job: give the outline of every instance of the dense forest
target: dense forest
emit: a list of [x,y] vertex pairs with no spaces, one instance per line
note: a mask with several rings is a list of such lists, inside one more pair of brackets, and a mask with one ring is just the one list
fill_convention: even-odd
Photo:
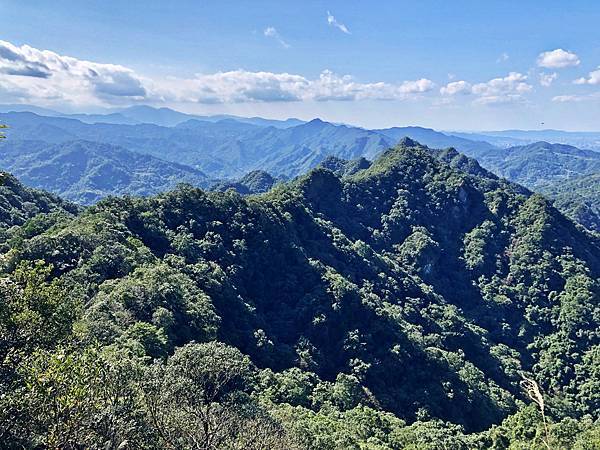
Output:
[[540,185],[539,189],[542,193],[550,198],[555,200],[555,206],[577,222],[583,225],[590,230],[600,232],[600,172],[570,178],[559,183],[548,183]]
[[552,199],[556,207],[573,220],[590,230],[600,232],[600,189],[598,179],[600,172],[600,152],[592,150],[584,150],[569,145],[553,144],[546,142],[537,142],[527,145],[498,150],[481,148],[466,152],[495,174],[521,184]]
[[[2,174],[0,253],[0,440],[5,448],[343,449],[600,449],[600,240],[559,213],[547,199],[494,176],[455,151],[433,152],[408,138],[370,163],[329,159],[323,165],[288,183],[279,182],[265,194],[242,196],[233,189],[211,193],[188,185],[151,197],[109,197],[85,209],[24,186],[9,174]],[[260,187],[273,181],[258,172],[246,182]]]
[[113,145],[96,142],[76,140],[61,144],[49,144],[45,141],[17,141],[3,147],[0,159],[0,163],[26,185],[45,189],[57,194],[63,198],[85,205],[94,203],[107,196],[128,194],[142,196],[151,195],[174,188],[178,183],[184,182],[205,188],[212,184],[209,178],[199,170],[186,166],[147,155],[133,152]]
[[600,172],[600,152],[591,150],[580,149],[572,146],[545,142],[537,142],[529,145],[513,147],[506,149],[481,149],[465,153],[475,158],[485,167],[498,175],[533,189],[545,184],[552,183],[559,184],[571,178]]
[[223,191],[231,188],[245,195],[265,192],[278,182],[299,176],[318,166],[327,168],[342,176],[340,161],[354,161],[347,173],[363,168],[401,138],[407,136],[433,149],[453,148],[467,156],[476,159],[486,170],[552,198],[559,210],[588,229],[596,232],[600,230],[597,205],[598,196],[588,182],[600,172],[600,152],[571,146],[538,141],[516,146],[532,139],[553,138],[559,141],[572,138],[587,145],[594,142],[595,133],[539,132],[514,132],[523,139],[504,143],[509,136],[489,136],[485,134],[445,133],[423,127],[401,127],[373,130],[315,120],[303,122],[293,118],[285,121],[229,116],[195,116],[164,108],[157,109],[141,105],[109,114],[61,114],[50,110],[20,105],[0,105],[0,121],[10,125],[7,132],[10,138],[0,143],[0,166],[14,175],[26,185],[48,191],[83,205],[93,204],[105,197],[122,195],[147,196],[174,189],[179,181],[207,189]]

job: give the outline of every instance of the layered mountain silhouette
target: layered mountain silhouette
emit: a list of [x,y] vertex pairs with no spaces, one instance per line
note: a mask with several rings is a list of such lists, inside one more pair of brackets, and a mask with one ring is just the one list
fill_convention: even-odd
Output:
[[[172,188],[179,181],[203,187],[215,186],[217,190],[233,188],[244,194],[260,192],[239,182],[248,173],[265,172],[275,179],[292,179],[320,165],[342,175],[358,170],[406,136],[433,148],[446,151],[444,158],[454,157],[444,149],[451,148],[478,161],[483,169],[554,197],[552,185],[559,185],[569,180],[599,173],[600,153],[563,144],[540,142],[506,148],[485,141],[466,138],[485,139],[485,134],[452,134],[419,127],[400,127],[372,130],[325,122],[318,119],[307,122],[292,119],[285,121],[227,116],[194,116],[165,108],[157,109],[145,106],[135,107],[98,115],[67,115],[40,108],[34,109],[38,114],[25,111],[1,113],[0,122],[9,124],[8,139],[0,144],[0,165],[34,186],[49,190],[81,203],[92,203],[108,195],[130,194],[146,195]],[[573,196],[568,200],[557,199],[557,204],[573,218],[589,228],[596,229],[593,209],[579,196]],[[454,161],[455,165],[471,164],[461,155]],[[68,175],[56,167],[79,167]],[[498,139],[517,135],[506,132],[497,134]],[[539,136],[565,136],[547,131]],[[3,110],[26,109],[8,105]],[[341,166],[355,160],[346,170]],[[594,195],[591,190],[585,189],[587,195]],[[527,136],[534,137],[539,134],[531,132]]]
[[0,165],[11,172],[28,185],[56,193],[67,199],[84,204],[94,203],[109,195],[150,195],[173,188],[179,183],[188,183],[198,186],[206,187],[212,182],[204,173],[191,167],[165,161],[152,156],[129,151],[109,144],[78,140],[59,144],[49,144],[39,141],[23,141],[13,142],[8,146],[3,146],[0,152]]
[[[147,198],[110,198],[74,217],[66,216],[48,226],[8,231],[11,266],[42,260],[53,267],[51,278],[72,287],[83,307],[79,328],[84,340],[113,346],[125,342],[140,352],[173,351],[174,347],[211,336],[244,352],[260,370],[266,395],[275,405],[288,402],[298,408],[339,408],[343,411],[364,405],[410,422],[426,417],[460,424],[468,431],[483,431],[515,411],[526,397],[519,384],[523,375],[536,379],[552,397],[548,401],[558,420],[567,410],[596,417],[598,410],[593,387],[600,381],[591,355],[598,344],[600,244],[597,238],[577,227],[542,197],[492,175],[456,151],[436,152],[406,138],[399,146],[385,151],[370,164],[359,159],[351,164],[330,158],[321,166],[262,195],[245,197],[232,191],[208,192],[188,186]],[[29,201],[41,212],[64,208],[60,200],[45,194],[33,194],[11,178],[2,190],[2,201],[16,205],[8,226],[30,216]],[[276,395],[276,374],[308,380],[294,397]],[[259,171],[246,179],[266,188],[271,179]],[[164,341],[163,348],[140,330],[155,330]]]

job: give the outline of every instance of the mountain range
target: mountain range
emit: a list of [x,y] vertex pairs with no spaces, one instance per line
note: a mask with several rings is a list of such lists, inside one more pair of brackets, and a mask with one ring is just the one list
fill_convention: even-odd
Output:
[[[134,442],[141,448],[192,447],[209,437],[215,448],[260,448],[291,449],[382,448],[548,448],[581,449],[598,436],[599,405],[600,247],[599,237],[576,226],[542,197],[488,172],[475,161],[452,149],[433,150],[405,137],[400,144],[369,161],[344,162],[331,156],[309,172],[259,195],[243,196],[233,191],[209,192],[186,185],[151,197],[111,197],[81,211],[65,212],[68,204],[51,195],[25,188],[11,176],[0,190],[0,205],[13,204],[12,218],[3,229],[0,263],[0,361],[0,435],[10,448],[50,447],[67,448],[106,448],[110,442]],[[544,392],[542,411],[522,386]],[[256,172],[245,183],[270,181],[264,172]]]
[[113,110],[105,113],[89,114],[80,113],[74,114],[68,114],[45,108],[28,105],[0,105],[0,112],[6,113],[11,112],[32,112],[43,116],[69,118],[79,120],[85,123],[93,124],[95,123],[126,124],[126,125],[147,123],[170,127],[189,120],[199,120],[213,122],[230,119],[245,123],[263,126],[273,126],[279,128],[285,128],[302,124],[301,120],[292,118],[285,120],[273,120],[256,117],[251,118],[228,115],[220,115],[204,116],[184,113],[167,108],[158,108],[142,105]]
[[[0,123],[9,124],[8,139],[0,144],[0,163],[5,170],[13,171],[27,183],[62,195],[66,198],[85,204],[93,203],[106,196],[123,194],[148,195],[172,188],[178,182],[187,182],[200,187],[233,188],[246,193],[255,192],[238,183],[248,173],[259,171],[266,172],[274,179],[289,179],[303,174],[333,157],[346,162],[360,158],[372,160],[406,135],[434,149],[453,148],[476,160],[486,169],[497,175],[552,196],[565,211],[576,220],[586,217],[584,226],[596,230],[600,229],[592,204],[597,204],[598,199],[592,190],[586,190],[587,204],[579,194],[565,199],[565,191],[552,189],[550,185],[598,173],[600,165],[600,152],[582,149],[569,145],[544,142],[505,147],[506,142],[485,141],[487,134],[451,134],[420,127],[400,127],[372,130],[325,122],[318,119],[307,122],[292,119],[285,121],[227,116],[194,116],[165,108],[157,109],[146,106],[138,106],[95,116],[67,115],[39,108],[29,111],[0,113]],[[521,143],[532,137],[548,137],[563,138],[574,133],[550,131],[537,132],[498,132],[494,136],[504,139],[516,135]],[[60,165],[80,168],[66,177],[61,174]],[[0,110],[24,110],[29,107],[7,105]],[[576,135],[590,138],[594,133],[580,133]]]
[[547,129],[545,130],[513,130],[470,132],[448,132],[453,135],[465,138],[471,140],[482,140],[503,148],[531,144],[540,141],[544,141],[561,144],[574,146],[585,149],[600,151],[600,132],[567,131]]
[[546,142],[538,142],[531,144],[501,149],[492,149],[478,148],[474,150],[462,150],[465,154],[476,159],[486,168],[498,175],[531,188],[535,189],[542,184],[563,182],[571,178],[600,172],[600,152],[580,149],[569,145],[559,144],[553,144]]
[[91,204],[109,195],[137,195],[146,196],[174,188],[179,183],[188,183],[202,187],[208,187],[212,181],[200,171],[187,166],[158,159],[152,156],[134,152],[108,144],[78,140],[52,145],[42,141],[16,141],[7,146],[2,146],[0,157],[0,165],[29,186],[51,191],[66,199],[82,204]]

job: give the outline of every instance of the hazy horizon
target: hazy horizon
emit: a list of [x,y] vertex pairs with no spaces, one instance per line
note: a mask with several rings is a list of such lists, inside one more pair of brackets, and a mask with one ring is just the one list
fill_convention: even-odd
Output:
[[[163,106],[159,107],[143,104],[129,106],[150,107],[156,109],[166,109],[177,112],[186,114],[195,115],[199,117],[212,117],[221,115],[247,119],[258,118],[263,119],[280,121],[293,120],[299,120],[306,123],[315,120],[321,120],[332,124],[367,129],[398,128],[411,127],[432,129],[441,132],[456,133],[495,133],[515,131],[522,132],[545,132],[552,131],[572,133],[600,133],[600,129],[596,130],[573,130],[554,128],[541,128],[533,129],[517,128],[495,129],[455,129],[430,127],[416,123],[409,123],[392,125],[385,127],[365,127],[356,124],[344,122],[333,122],[321,117],[316,116],[303,119],[291,116],[287,117],[276,117],[229,114],[225,113],[209,114],[202,114],[186,113],[180,110]],[[49,112],[56,113],[66,116],[83,114],[92,115],[105,115],[124,112],[129,107],[108,109],[96,109],[86,110],[86,109],[66,111],[58,108],[48,108],[41,106],[22,103],[24,104],[0,104],[0,108],[10,111],[9,108],[13,107],[18,108],[13,112],[31,112],[37,115],[36,109],[45,109]],[[40,111],[39,115],[44,115]]]
[[0,35],[0,103],[24,103],[69,112],[92,112],[144,103],[200,115],[227,114],[281,119],[294,116],[305,121],[315,117],[371,129],[410,124],[444,130],[556,129],[578,131],[596,129],[600,110],[600,45],[591,37],[600,18],[600,6],[577,0],[569,5],[569,21],[563,20],[564,4],[558,1],[529,4],[458,2],[382,3],[375,7],[338,1],[295,4],[261,0],[250,4],[224,2],[210,6],[184,0],[176,8],[136,1],[95,3],[34,1],[25,3],[11,0],[3,2],[3,29]]

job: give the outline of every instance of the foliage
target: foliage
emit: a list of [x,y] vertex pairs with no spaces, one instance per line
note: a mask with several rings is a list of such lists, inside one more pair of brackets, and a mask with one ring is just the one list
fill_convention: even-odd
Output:
[[[72,115],[68,117],[49,117],[27,112],[0,113],[0,119],[11,126],[11,139],[0,146],[0,164],[30,185],[59,194],[65,198],[84,204],[92,204],[109,195],[151,195],[174,188],[179,181],[219,191],[232,189],[244,195],[266,192],[279,180],[294,178],[319,165],[343,177],[369,167],[370,162],[391,145],[407,136],[429,146],[438,159],[463,172],[487,178],[492,177],[489,171],[556,199],[556,206],[567,215],[590,230],[597,230],[598,212],[595,176],[600,172],[600,153],[588,149],[594,143],[591,134],[563,136],[560,132],[524,132],[523,139],[487,135],[451,134],[420,127],[399,127],[377,130],[369,130],[315,120],[307,123],[292,119],[282,122],[257,118],[207,117],[199,118],[163,108],[157,111],[146,106],[138,106],[113,115]],[[581,148],[539,141],[507,148],[506,142],[518,143],[529,142],[535,134],[554,142],[576,139]]]
[[237,181],[220,182],[211,187],[211,190],[224,192],[230,188],[243,195],[264,193],[270,190],[275,184],[278,181],[269,174],[269,173],[262,170],[256,170],[248,173]]
[[139,154],[116,146],[88,141],[73,141],[57,144],[50,144],[40,141],[15,141],[11,140],[3,143],[0,149],[0,165],[10,171],[23,182],[34,187],[51,191],[69,200],[83,204],[91,204],[109,195],[150,195],[173,188],[179,183],[187,182],[206,187],[210,182],[207,176],[199,170],[173,162],[169,162],[152,156]]
[[33,218],[41,213],[49,213],[59,211],[63,212],[69,215],[77,212],[78,208],[74,205],[64,201],[58,197],[49,193],[32,189],[23,185],[13,176],[5,172],[0,172],[0,237],[5,236],[7,229],[15,225],[22,225],[29,219]]
[[[110,448],[350,448],[381,449],[410,448],[595,448],[599,437],[600,335],[600,244],[597,237],[574,225],[542,197],[490,175],[455,154],[437,154],[406,139],[365,168],[342,178],[322,167],[261,195],[244,197],[234,192],[205,192],[187,185],[151,198],[108,198],[74,216],[51,213],[8,230],[0,280],[2,351],[0,439],[9,447]],[[535,382],[544,406],[544,418],[519,383],[524,377]]]
[[556,207],[562,211],[568,216],[578,223],[593,231],[600,232],[600,173],[592,173],[594,174],[580,176],[567,180],[561,180],[560,182],[544,184],[540,186],[539,190],[553,200]]

